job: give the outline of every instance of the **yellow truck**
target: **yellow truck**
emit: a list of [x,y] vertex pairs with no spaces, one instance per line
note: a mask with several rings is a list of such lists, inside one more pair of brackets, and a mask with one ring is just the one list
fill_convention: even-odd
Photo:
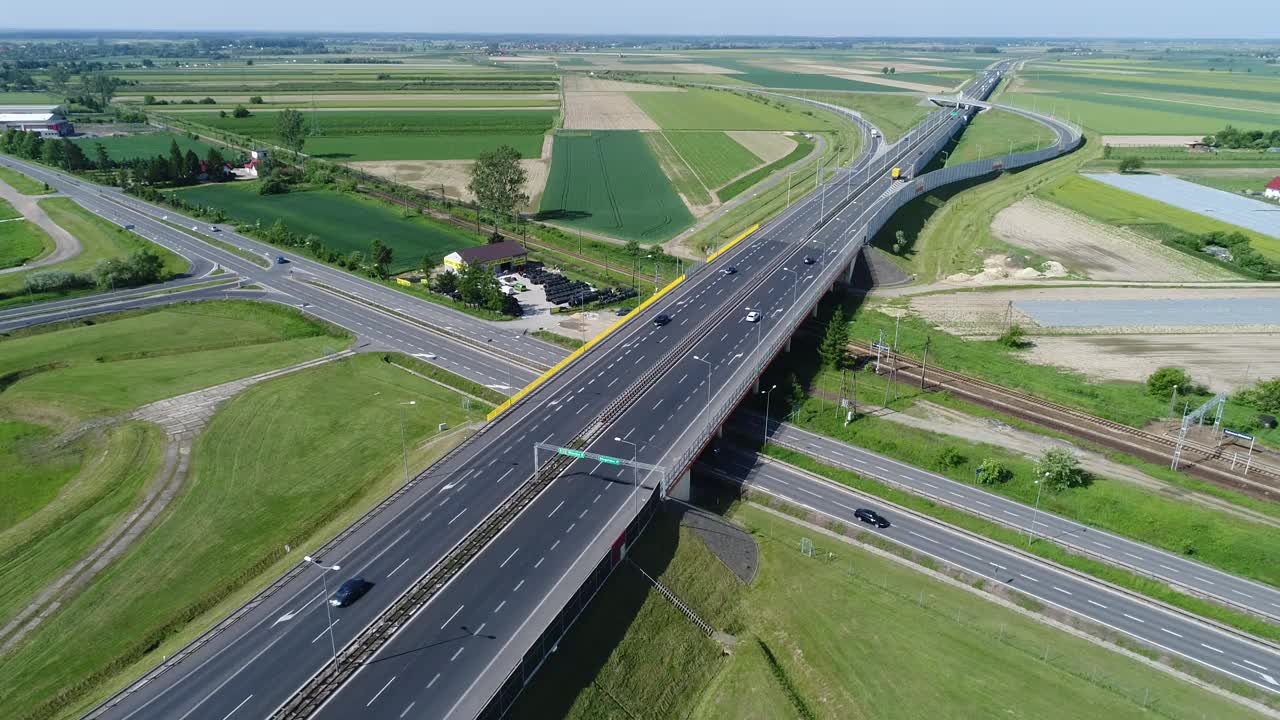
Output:
[[901,179],[902,175],[901,168],[899,167],[894,167],[891,172],[891,176],[894,181]]

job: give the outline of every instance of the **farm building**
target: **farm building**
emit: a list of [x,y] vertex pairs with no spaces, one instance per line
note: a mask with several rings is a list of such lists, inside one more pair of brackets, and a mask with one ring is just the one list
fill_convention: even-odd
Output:
[[467,267],[479,265],[501,272],[507,271],[524,265],[527,257],[527,251],[518,243],[508,240],[464,249],[446,255],[443,260],[445,265],[457,271],[461,271]]
[[1264,198],[1280,200],[1280,176],[1274,178],[1265,186],[1264,193]]
[[65,136],[73,133],[74,129],[71,123],[67,121],[59,106],[14,105],[12,106],[0,106],[0,130],[12,128],[21,131],[35,131],[47,136]]

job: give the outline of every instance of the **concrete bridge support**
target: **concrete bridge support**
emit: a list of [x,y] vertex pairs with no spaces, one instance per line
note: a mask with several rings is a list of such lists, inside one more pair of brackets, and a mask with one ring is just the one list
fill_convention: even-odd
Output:
[[691,470],[685,470],[683,474],[674,482],[670,489],[669,497],[687,502],[690,502],[691,478]]

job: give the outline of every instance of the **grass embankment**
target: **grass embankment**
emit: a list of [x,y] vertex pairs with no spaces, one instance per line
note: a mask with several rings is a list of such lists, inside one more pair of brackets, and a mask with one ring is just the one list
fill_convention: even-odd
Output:
[[994,110],[979,113],[964,129],[953,151],[947,155],[946,165],[955,165],[982,159],[1005,156],[1011,153],[1031,152],[1054,143],[1057,139],[1052,130],[1033,120],[1011,112]]
[[960,272],[974,272],[984,256],[998,251],[1019,252],[992,236],[991,223],[999,211],[1045,187],[1051,187],[1061,182],[1099,152],[1090,144],[1073,153],[1035,166],[994,176],[948,185],[914,199],[896,212],[872,240],[875,246],[889,253],[895,243],[897,231],[903,231],[905,246],[896,258],[906,271],[917,275],[922,282],[930,282]]
[[[521,697],[509,716],[515,718],[662,718],[688,717],[701,691],[726,664],[719,647],[648,583],[638,570],[625,563],[619,567]],[[630,559],[671,590],[715,629],[738,632],[742,587],[733,575],[691,531],[679,527],[677,515],[659,512],[640,541],[629,553]]]
[[25,195],[39,195],[53,192],[50,188],[42,182],[37,181],[24,174],[6,167],[0,167],[0,180],[14,188],[18,192]]
[[717,193],[721,202],[726,202],[775,173],[795,163],[808,156],[813,151],[814,143],[800,136],[796,136],[796,146],[792,151],[782,158],[759,168],[722,187]]
[[149,248],[164,260],[163,271],[166,277],[172,277],[187,271],[190,265],[186,260],[130,231],[125,230],[94,215],[67,198],[41,199],[40,204],[54,222],[80,240],[83,250],[80,255],[61,263],[42,268],[0,275],[0,308],[40,301],[92,293],[92,289],[55,293],[28,294],[23,290],[25,278],[29,273],[55,269],[78,273],[88,272],[101,260],[126,257],[136,251]]
[[570,350],[575,350],[586,343],[578,338],[573,338],[550,331],[540,330],[536,330],[529,334]]
[[18,266],[52,252],[55,246],[51,238],[39,227],[25,220],[22,215],[8,202],[0,199],[0,269]]
[[[289,565],[403,481],[400,433],[387,431],[398,421],[397,402],[413,399],[416,407],[404,412],[405,432],[413,449],[412,466],[424,467],[448,446],[422,448],[443,421],[453,427],[482,418],[482,409],[465,411],[457,394],[386,364],[377,356],[361,355],[268,381],[247,390],[222,407],[196,441],[188,484],[161,521],[99,579],[32,634],[28,641],[0,662],[0,702],[9,707],[30,708],[27,717],[70,716],[201,631]],[[287,543],[298,549],[286,557],[281,549]]]
[[1280,262],[1280,238],[1275,238],[1113,187],[1086,177],[1072,176],[1059,183],[1041,188],[1036,194],[1040,197],[1107,224],[1128,228],[1161,241],[1178,232],[1201,234],[1216,231],[1241,233],[1248,237],[1252,248],[1273,261]]
[[[1228,700],[876,554],[833,539],[752,506],[737,505],[729,516],[755,536],[760,552],[757,577],[745,590],[730,578],[721,581],[719,606],[701,600],[696,591],[728,573],[691,533],[681,532],[673,550],[671,532],[652,526],[632,552],[643,557],[657,544],[670,562],[662,579],[716,627],[736,635],[734,652],[725,657],[684,618],[623,567],[613,576],[526,691],[512,717],[749,719],[800,718],[993,717],[1078,718],[1083,707],[1100,717],[1198,719],[1204,717],[1260,718]],[[818,546],[812,559],[798,554],[802,537]],[[674,580],[682,576],[694,581],[680,587]],[[716,617],[717,606],[732,612]]]

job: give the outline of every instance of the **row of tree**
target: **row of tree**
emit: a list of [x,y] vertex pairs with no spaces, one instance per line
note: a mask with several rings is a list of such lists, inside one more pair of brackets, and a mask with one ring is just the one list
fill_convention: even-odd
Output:
[[66,138],[45,138],[34,132],[22,132],[10,128],[0,135],[0,151],[74,172],[95,171],[117,171],[110,179],[120,186],[127,188],[135,184],[144,184],[152,186],[177,186],[193,184],[202,178],[218,181],[226,179],[223,169],[228,159],[216,148],[210,148],[203,160],[192,150],[182,151],[174,139],[167,154],[148,158],[137,158],[125,161],[114,161],[102,143],[95,143],[92,157],[86,154],[81,145]]
[[1230,260],[1225,257],[1220,258],[1221,262],[1240,268],[1250,275],[1263,279],[1280,275],[1280,265],[1257,252],[1251,245],[1247,236],[1237,231],[1229,232],[1213,231],[1201,234],[1187,233],[1180,233],[1168,239],[1168,243],[1178,248],[1197,253],[1203,253],[1212,248],[1220,248],[1229,252]]
[[1222,130],[1203,138],[1203,142],[1211,146],[1232,149],[1256,149],[1263,150],[1273,147],[1280,147],[1280,129],[1268,131],[1256,130],[1241,130],[1229,125]]
[[24,282],[24,292],[36,293],[57,292],[82,288],[95,287],[100,290],[111,290],[145,285],[166,279],[162,258],[149,248],[137,251],[126,257],[100,260],[88,273],[77,273],[61,270],[36,271],[26,275]]

